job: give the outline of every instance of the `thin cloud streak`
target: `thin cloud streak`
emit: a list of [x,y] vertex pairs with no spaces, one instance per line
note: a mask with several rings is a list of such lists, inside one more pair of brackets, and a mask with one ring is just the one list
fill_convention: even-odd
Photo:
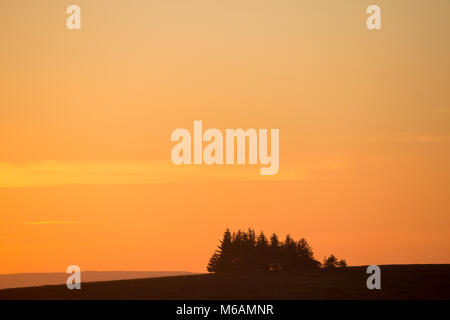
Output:
[[0,162],[0,188],[11,188],[81,184],[138,184],[161,183],[191,182],[202,181],[287,181],[312,179],[296,167],[282,168],[280,173],[274,176],[259,176],[260,166],[231,166],[220,165],[214,166],[174,165],[169,162],[50,162],[43,162],[19,164]]

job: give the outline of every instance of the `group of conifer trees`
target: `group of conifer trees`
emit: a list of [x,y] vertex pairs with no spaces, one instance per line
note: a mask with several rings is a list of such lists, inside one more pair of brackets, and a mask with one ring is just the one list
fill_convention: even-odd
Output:
[[278,237],[275,233],[268,240],[262,231],[258,236],[253,229],[248,229],[247,233],[240,230],[232,233],[228,228],[225,232],[218,248],[211,258],[207,266],[208,272],[221,273],[237,272],[260,271],[285,271],[292,272],[304,270],[309,270],[322,268],[327,269],[339,269],[346,268],[346,264],[345,260],[338,260],[334,255],[324,258],[323,264],[313,258],[313,251],[311,247],[304,238],[297,241],[287,235],[284,241],[280,241]]

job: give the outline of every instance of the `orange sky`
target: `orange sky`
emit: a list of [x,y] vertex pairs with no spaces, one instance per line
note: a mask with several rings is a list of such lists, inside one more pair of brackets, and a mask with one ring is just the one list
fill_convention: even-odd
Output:
[[[225,228],[253,228],[309,240],[319,259],[331,253],[347,259],[350,265],[398,263],[450,263],[450,37],[450,2],[446,0],[425,1],[330,1],[255,1],[137,1],[88,0],[67,1],[2,1],[0,5],[0,155],[0,273],[64,271],[69,264],[78,264],[83,270],[176,270],[203,271]],[[192,130],[193,120],[202,120],[204,128],[280,128],[280,170],[276,176],[259,176],[259,166],[174,166],[170,159],[170,133],[178,127]],[[75,2],[82,9],[82,31],[66,30],[66,7]],[[382,31],[367,31],[365,8],[374,3],[381,5]]]

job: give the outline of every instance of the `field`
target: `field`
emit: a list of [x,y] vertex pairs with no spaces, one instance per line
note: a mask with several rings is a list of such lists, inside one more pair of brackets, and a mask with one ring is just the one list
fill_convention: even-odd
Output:
[[381,290],[368,290],[366,286],[366,280],[369,276],[366,272],[366,267],[350,267],[345,271],[330,272],[318,271],[307,272],[299,274],[274,273],[231,274],[221,275],[205,274],[115,281],[82,283],[82,290],[68,290],[65,285],[57,285],[0,290],[0,299],[182,299],[297,299],[450,299],[450,265],[382,265],[381,270]]

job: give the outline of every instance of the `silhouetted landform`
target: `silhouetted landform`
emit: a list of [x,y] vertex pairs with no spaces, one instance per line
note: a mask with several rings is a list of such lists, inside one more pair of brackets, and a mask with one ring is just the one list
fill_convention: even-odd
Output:
[[[50,285],[65,284],[69,275],[65,273],[19,273],[15,274],[0,274],[0,289],[37,286]],[[186,271],[82,271],[82,282],[92,282],[117,280],[134,279],[173,276],[194,274]]]
[[275,272],[271,273],[261,272],[192,275],[144,279],[89,283],[82,283],[81,290],[68,290],[65,285],[0,290],[0,299],[179,299],[184,300],[207,299],[450,299],[450,265],[381,265],[381,290],[368,290],[366,284],[366,280],[370,275],[366,274],[366,267],[350,267],[342,271],[328,272],[321,269],[307,271],[299,273]]
[[301,239],[297,242],[288,234],[283,242],[280,242],[278,235],[273,233],[269,241],[261,230],[261,233],[257,236],[254,230],[250,228],[247,232],[239,230],[236,232],[231,233],[229,229],[225,231],[222,239],[216,251],[211,258],[207,266],[208,272],[220,273],[257,271],[286,272],[302,272],[306,270],[313,270],[321,267],[327,270],[344,269],[348,266],[345,260],[339,260],[332,254],[321,263],[314,259],[312,248],[304,238]]

